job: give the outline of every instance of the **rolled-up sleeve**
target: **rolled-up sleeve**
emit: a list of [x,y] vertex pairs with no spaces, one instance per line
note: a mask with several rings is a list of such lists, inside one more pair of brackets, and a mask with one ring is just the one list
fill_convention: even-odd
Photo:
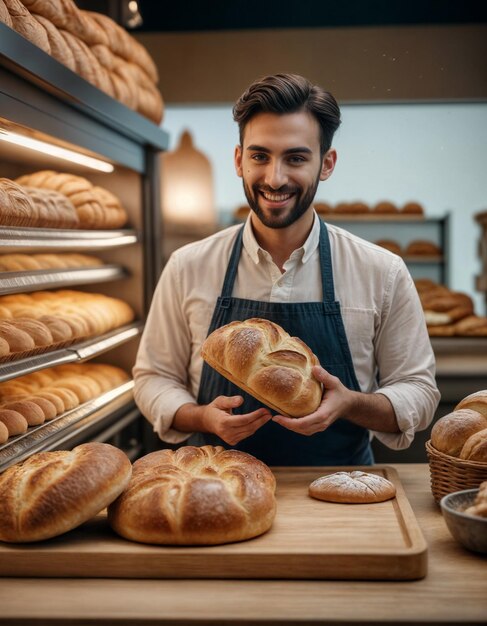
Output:
[[375,392],[382,394],[388,398],[393,406],[400,431],[399,433],[384,433],[373,431],[373,435],[391,449],[406,449],[412,442],[416,432],[426,429],[431,422],[439,402],[440,396],[435,379],[435,359],[428,334],[423,311],[414,283],[402,260],[398,259],[391,267],[385,291],[380,324],[375,341],[375,356],[378,367],[378,388]]
[[135,401],[144,416],[153,424],[154,430],[160,438],[169,443],[179,443],[185,441],[191,434],[179,432],[170,428],[175,413],[183,404],[197,401],[188,389],[188,365],[190,358],[189,347],[191,343],[189,328],[182,311],[181,283],[178,273],[177,255],[172,255],[165,267],[155,291],[145,327],[141,339],[135,365],[133,369]]

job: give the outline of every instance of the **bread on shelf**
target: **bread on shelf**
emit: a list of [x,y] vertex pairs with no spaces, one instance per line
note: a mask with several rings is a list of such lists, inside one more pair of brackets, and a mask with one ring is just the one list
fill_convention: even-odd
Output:
[[93,185],[90,181],[83,177],[71,174],[49,170],[42,170],[16,178],[16,183],[26,188],[34,188],[40,190],[54,191],[60,194],[74,206],[78,219],[78,227],[84,229],[114,229],[123,227],[127,222],[128,218],[127,213],[117,197],[106,189]]
[[99,396],[104,393],[121,385],[129,380],[129,376],[123,369],[107,364],[86,362],[62,365],[21,376],[13,380],[0,383],[0,422],[6,426],[10,437],[27,431],[28,427],[42,424]]
[[439,256],[442,254],[442,250],[438,245],[431,241],[425,240],[413,240],[405,247],[404,254],[407,256]]
[[7,272],[30,271],[54,269],[82,268],[102,266],[103,262],[95,256],[73,253],[38,253],[32,254],[13,253],[0,255],[0,272]]
[[375,241],[375,244],[396,254],[400,256],[402,255],[402,250],[401,246],[397,241],[388,239],[382,239]]
[[29,294],[17,294],[0,297],[0,339],[8,344],[8,353],[4,343],[0,343],[0,354],[4,347],[2,359],[25,357],[30,353],[55,349],[74,341],[101,335],[133,321],[135,313],[128,304],[121,300],[100,294],[81,292],[70,290],[42,291]]
[[80,10],[72,0],[45,2],[41,0],[6,0],[0,4],[0,20],[64,65],[104,92],[158,124],[163,120],[163,99],[157,87],[159,78],[156,66],[145,48],[109,17],[95,12]]
[[107,506],[123,491],[130,479],[132,466],[124,452],[109,444],[96,442],[78,445],[71,451],[41,452],[33,455],[25,461],[12,466],[0,475],[0,540],[6,542],[28,542],[45,540],[67,532],[93,517]]
[[372,207],[371,212],[375,214],[383,214],[392,215],[397,214],[398,210],[397,206],[393,203],[389,201],[380,201]]

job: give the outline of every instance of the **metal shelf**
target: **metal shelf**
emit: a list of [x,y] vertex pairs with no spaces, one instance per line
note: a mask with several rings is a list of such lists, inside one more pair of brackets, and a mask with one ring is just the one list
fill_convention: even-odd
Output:
[[129,273],[121,266],[108,264],[103,266],[76,268],[69,268],[8,272],[0,272],[0,295],[32,291],[84,284],[89,284],[119,280],[128,277]]
[[61,441],[96,425],[102,428],[107,420],[112,421],[116,411],[127,407],[133,398],[133,380],[128,382],[93,399],[38,426],[29,427],[26,433],[12,437],[4,444],[0,446],[0,473],[14,463],[21,462],[31,455],[42,450],[48,450],[60,445]]
[[40,354],[21,359],[0,364],[0,382],[2,382],[43,369],[67,363],[81,362],[99,355],[120,345],[142,334],[143,322],[136,322],[105,334],[60,350]]
[[120,247],[136,243],[141,239],[135,230],[128,229],[120,230],[78,230],[52,229],[0,226],[0,253],[21,252],[34,252],[38,250],[62,251],[91,250]]

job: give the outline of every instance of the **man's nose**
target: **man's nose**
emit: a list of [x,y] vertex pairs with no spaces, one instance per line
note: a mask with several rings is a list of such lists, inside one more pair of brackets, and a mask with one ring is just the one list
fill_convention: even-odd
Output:
[[288,182],[288,179],[286,171],[282,164],[277,162],[273,162],[268,164],[266,171],[265,181],[267,185],[273,189],[277,190]]

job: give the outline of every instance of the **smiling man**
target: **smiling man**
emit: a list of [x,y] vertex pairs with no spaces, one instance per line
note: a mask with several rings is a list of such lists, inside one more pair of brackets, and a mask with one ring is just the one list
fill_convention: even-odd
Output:
[[[234,155],[237,175],[241,177],[251,212],[244,226],[232,226],[208,238],[175,251],[167,263],[154,296],[134,370],[136,402],[162,440],[172,444],[219,444],[247,451],[270,465],[363,465],[373,463],[370,441],[373,435],[393,449],[409,446],[416,431],[428,427],[440,398],[434,379],[434,360],[419,299],[412,280],[400,257],[320,220],[312,207],[317,187],[332,174],[338,157],[331,141],[340,123],[340,110],[332,95],[299,75],[277,74],[251,84],[234,106],[234,119],[239,124],[240,140]],[[277,415],[201,361],[200,348],[207,335],[227,323],[253,317],[269,319],[308,344],[321,362],[312,372],[325,388],[320,406],[314,413],[297,419]]]

